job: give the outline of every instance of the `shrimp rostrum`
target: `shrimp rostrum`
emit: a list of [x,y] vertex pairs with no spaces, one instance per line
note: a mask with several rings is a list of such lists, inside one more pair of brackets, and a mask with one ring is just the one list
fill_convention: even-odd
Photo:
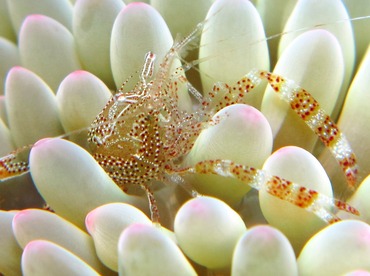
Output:
[[[340,219],[335,214],[339,209],[353,214],[358,214],[357,210],[343,202],[324,195],[277,176],[270,175],[263,170],[235,163],[231,160],[204,160],[188,167],[183,162],[201,133],[207,127],[218,123],[214,115],[224,107],[245,102],[245,96],[263,81],[267,82],[281,99],[301,118],[331,152],[345,175],[349,187],[355,187],[358,172],[356,158],[348,142],[336,125],[310,93],[297,85],[292,81],[263,70],[254,70],[245,75],[236,84],[217,83],[210,92],[202,94],[186,79],[185,72],[192,64],[186,63],[170,73],[175,58],[192,44],[204,27],[202,22],[190,35],[176,42],[168,52],[158,68],[154,68],[155,53],[147,53],[143,67],[140,73],[140,80],[132,90],[126,92],[124,85],[109,101],[93,122],[89,130],[88,139],[94,157],[107,173],[123,190],[127,190],[130,186],[141,187],[146,193],[149,199],[153,221],[159,221],[159,214],[151,186],[152,181],[168,181],[173,175],[184,176],[191,174],[218,175],[237,179],[246,185],[258,190],[264,190],[273,196],[314,213],[329,224]],[[28,162],[17,162],[16,157],[17,153],[8,155],[0,160],[0,177],[5,178],[20,174],[28,170]],[[185,87],[199,102],[197,109],[190,111],[180,107],[177,91]]]

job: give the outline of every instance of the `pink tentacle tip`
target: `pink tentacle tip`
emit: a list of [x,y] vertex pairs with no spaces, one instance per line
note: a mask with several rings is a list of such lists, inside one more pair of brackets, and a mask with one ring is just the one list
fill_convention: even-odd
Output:
[[198,200],[194,200],[188,203],[190,208],[191,212],[199,214],[205,213],[207,210],[207,208],[203,202]]
[[261,120],[265,120],[264,116],[255,108],[251,106],[246,106],[246,107],[240,110],[241,116],[242,114],[246,121],[251,122],[260,122]]
[[278,152],[280,154],[290,154],[295,152],[296,150],[297,149],[293,146],[286,146],[281,148],[280,148]]
[[44,146],[45,144],[51,140],[56,139],[54,138],[44,138],[39,140],[32,146],[35,147]]
[[45,244],[46,242],[42,240],[35,240],[31,241],[25,246],[24,251],[25,253],[36,252],[43,251],[41,250],[45,249]]
[[148,4],[147,4],[143,2],[133,2],[129,4],[125,7],[127,8],[134,7],[139,7],[141,8],[148,7]]
[[28,209],[24,209],[26,210],[22,210],[18,212],[17,213],[14,217],[13,220],[13,222],[23,218],[26,216],[28,216],[28,214],[32,211]]
[[23,67],[19,65],[15,65],[17,66],[14,66],[10,69],[8,74],[9,74],[15,71],[21,71],[28,70]]
[[85,220],[85,224],[87,231],[91,234],[95,229],[96,212],[94,209],[93,211],[89,212],[86,217]]
[[153,227],[150,225],[148,225],[140,223],[134,223],[127,227],[124,231],[125,235],[129,235],[134,234],[134,235],[139,234],[146,233],[150,227]]
[[14,228],[18,228],[16,227],[28,218],[31,211],[32,210],[25,209],[20,211],[13,217],[12,226]]
[[142,11],[151,11],[152,9],[153,8],[149,5],[143,2],[132,2],[125,6],[121,11],[121,13],[139,13]]
[[254,233],[258,235],[258,237],[263,238],[265,242],[270,241],[271,241],[275,240],[276,236],[276,234],[272,231],[270,227],[261,225],[262,226],[259,226],[254,229]]
[[25,20],[26,21],[41,21],[46,20],[44,19],[48,17],[47,16],[40,14],[32,14],[28,16],[27,17]]
[[77,77],[84,76],[90,73],[84,70],[75,70],[77,71],[73,71],[70,75],[74,77]]
[[368,228],[364,229],[363,229],[358,233],[358,237],[362,245],[363,244],[368,244],[369,246],[370,242],[370,231],[369,233]]

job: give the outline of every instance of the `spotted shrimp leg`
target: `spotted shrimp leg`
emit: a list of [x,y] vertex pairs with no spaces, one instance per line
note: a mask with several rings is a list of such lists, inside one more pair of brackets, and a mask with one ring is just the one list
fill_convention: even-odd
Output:
[[304,187],[285,179],[275,176],[271,176],[265,171],[242,165],[226,160],[206,160],[198,163],[193,167],[184,169],[176,172],[180,175],[191,174],[213,174],[222,176],[235,178],[247,184],[251,187],[258,190],[265,190],[270,194],[278,198],[291,203],[315,214],[324,221],[330,224],[340,220],[334,213],[340,210],[356,215],[359,215],[359,211],[346,203],[326,196],[315,191]]
[[294,84],[293,82],[265,71],[259,71],[253,74],[253,72],[249,77],[256,79],[266,79],[274,90],[275,92],[279,93],[281,99],[289,103],[292,109],[309,127],[319,138],[323,143],[331,152],[339,164],[346,178],[348,186],[351,190],[355,190],[358,173],[358,167],[356,157],[349,143],[344,134],[340,131],[338,127],[330,117],[320,106],[318,102],[314,99],[310,93]]
[[[323,143],[331,152],[339,164],[346,178],[349,189],[354,190],[357,182],[358,168],[356,157],[351,148],[347,139],[330,117],[320,106],[310,93],[297,85],[293,81],[285,79],[280,76],[265,71],[255,70],[249,73],[244,77],[234,86],[228,86],[227,84],[219,83],[215,84],[213,91],[208,94],[208,98],[202,103],[204,109],[208,109],[213,108],[217,111],[228,105],[243,102],[244,96],[255,87],[259,85],[262,80],[267,80],[270,85],[280,98],[289,104],[291,108],[308,126],[319,138]],[[216,99],[222,99],[219,101]]]
[[155,224],[161,225],[160,224],[160,216],[159,211],[157,206],[157,202],[154,195],[153,191],[151,190],[149,185],[144,184],[140,186],[145,192],[147,196],[149,203],[150,213],[151,217],[151,221]]
[[18,155],[22,152],[30,149],[30,146],[25,146],[14,151],[1,158],[0,159],[0,182],[4,179],[8,179],[14,177],[19,176],[29,171],[29,166],[28,162],[18,160]]

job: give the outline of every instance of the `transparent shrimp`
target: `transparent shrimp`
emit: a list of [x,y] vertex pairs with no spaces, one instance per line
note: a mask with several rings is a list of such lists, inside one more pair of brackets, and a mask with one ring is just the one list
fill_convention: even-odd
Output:
[[[130,186],[141,187],[148,196],[153,222],[159,222],[159,214],[151,186],[152,181],[166,181],[170,175],[203,174],[216,174],[221,176],[235,178],[252,187],[259,190],[263,189],[272,195],[314,213],[324,221],[331,223],[339,220],[334,211],[341,210],[358,215],[358,211],[344,202],[330,198],[285,179],[275,176],[271,176],[262,170],[237,164],[230,160],[205,160],[192,167],[184,167],[181,162],[192,148],[201,131],[212,122],[212,116],[221,109],[230,105],[243,102],[246,94],[250,92],[263,81],[267,81],[281,99],[289,104],[291,108],[321,140],[337,160],[351,188],[355,188],[358,171],[356,158],[344,135],[311,95],[292,81],[265,71],[254,70],[243,77],[234,85],[219,83],[215,84],[212,90],[203,96],[192,86],[183,73],[190,65],[186,63],[171,74],[170,69],[174,60],[179,54],[188,50],[201,33],[205,22],[198,24],[195,30],[183,39],[176,42],[166,55],[160,65],[158,72],[154,74],[154,64],[155,54],[150,52],[146,55],[139,81],[131,91],[125,91],[124,85],[109,101],[93,122],[89,130],[88,139],[94,157],[107,173],[123,190],[127,190]],[[17,151],[0,159],[0,179],[4,179],[22,174],[29,170],[27,162],[18,160]],[[187,87],[189,92],[201,102],[199,108],[191,113],[179,107],[177,92],[183,85]]]

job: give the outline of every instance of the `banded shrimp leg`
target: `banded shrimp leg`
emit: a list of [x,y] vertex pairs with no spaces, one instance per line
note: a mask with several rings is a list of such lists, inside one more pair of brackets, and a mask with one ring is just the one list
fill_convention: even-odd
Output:
[[[356,158],[347,140],[335,124],[320,106],[319,104],[309,93],[292,82],[281,77],[265,71],[258,71],[256,70],[249,73],[237,83],[237,85],[232,87],[225,84],[217,84],[202,104],[204,109],[213,108],[219,110],[226,106],[240,102],[246,94],[263,80],[267,80],[276,93],[285,101],[290,104],[290,106],[295,112],[309,127],[319,138],[323,143],[331,152],[339,164],[347,180],[349,189],[355,189],[357,180],[358,168]],[[333,212],[341,210],[358,215],[359,211],[344,202],[324,196],[314,191],[277,176],[269,176],[266,172],[251,167],[240,165],[228,160],[205,160],[194,165],[194,167],[181,169],[174,172],[181,175],[192,174],[214,174],[222,176],[236,178],[258,190],[264,189],[272,195],[295,205],[313,212],[323,220],[329,223],[337,222],[339,219]],[[222,95],[217,95],[223,100],[215,103],[211,102],[217,93]],[[330,207],[334,210],[330,212]]]

